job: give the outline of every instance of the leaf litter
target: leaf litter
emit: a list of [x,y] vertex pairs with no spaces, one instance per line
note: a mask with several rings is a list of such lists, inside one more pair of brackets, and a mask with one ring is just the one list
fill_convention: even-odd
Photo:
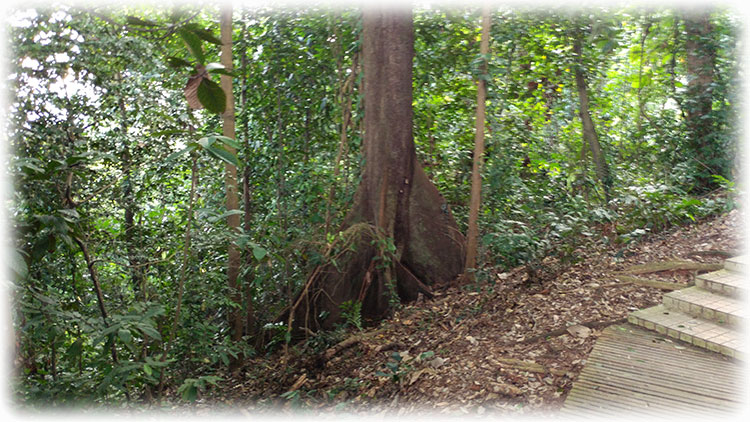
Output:
[[[313,415],[340,412],[351,414],[400,416],[423,412],[458,415],[534,414],[553,415],[560,409],[602,329],[613,322],[618,323],[632,311],[660,304],[664,290],[649,286],[620,282],[613,276],[634,266],[675,260],[702,263],[719,263],[742,247],[741,213],[736,211],[692,225],[674,228],[627,246],[597,243],[578,249],[579,262],[566,266],[549,257],[544,260],[537,285],[528,285],[524,266],[505,271],[486,267],[487,280],[464,286],[450,286],[436,290],[434,298],[401,306],[391,318],[369,328],[352,347],[343,348],[324,360],[312,358],[309,353],[293,347],[297,354],[286,365],[281,362],[281,352],[248,360],[241,372],[225,375],[225,382],[201,399],[193,411],[198,413],[225,406],[250,414],[281,413]],[[689,285],[701,270],[669,269],[639,274],[640,277]]]

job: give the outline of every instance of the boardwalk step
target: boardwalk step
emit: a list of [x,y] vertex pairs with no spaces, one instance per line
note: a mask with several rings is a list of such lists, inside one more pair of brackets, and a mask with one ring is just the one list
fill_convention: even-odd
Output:
[[721,324],[697,318],[679,311],[670,309],[663,305],[659,305],[654,307],[641,310],[631,313],[628,317],[628,322],[670,337],[681,340],[699,347],[741,360],[745,360],[747,355],[741,340],[741,333],[726,324]]
[[695,318],[700,318],[711,321],[720,325],[729,325],[733,327],[745,326],[747,321],[747,313],[743,301],[737,298],[713,293],[697,286],[674,291],[663,295],[663,304],[669,309],[683,312]]
[[700,275],[696,277],[695,285],[703,289],[728,296],[737,297],[746,297],[747,283],[745,282],[746,276],[732,270],[723,269],[718,271]]
[[724,265],[725,269],[743,274],[750,274],[750,255],[744,255],[730,258],[725,261]]
[[601,418],[607,415],[619,419],[626,415],[651,416],[664,416],[670,420],[677,416],[708,419],[727,417],[743,407],[742,366],[734,360],[687,345],[665,339],[659,335],[631,325],[609,326],[602,331],[584,367],[569,393],[561,410],[564,415],[573,416],[577,420],[583,417]]

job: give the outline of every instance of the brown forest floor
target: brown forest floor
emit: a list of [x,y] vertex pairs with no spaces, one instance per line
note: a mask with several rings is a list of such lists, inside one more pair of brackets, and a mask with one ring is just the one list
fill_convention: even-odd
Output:
[[[396,415],[418,412],[479,415],[500,413],[551,414],[559,409],[605,324],[625,318],[630,311],[659,304],[664,290],[617,281],[613,275],[634,265],[672,260],[720,263],[724,257],[713,254],[690,254],[699,251],[740,251],[742,246],[741,215],[736,210],[726,215],[653,235],[624,249],[617,245],[590,244],[576,252],[583,260],[564,269],[551,258],[544,261],[537,280],[528,281],[528,272],[523,266],[507,272],[488,271],[493,281],[439,290],[434,298],[402,306],[392,318],[375,327],[365,329],[359,340],[329,357],[291,350],[288,364],[283,364],[283,352],[251,359],[239,373],[225,378],[220,387],[208,392],[197,404],[197,411],[221,408],[252,414],[262,413],[312,415],[340,411],[347,414]],[[695,278],[696,270],[673,270],[637,275],[641,277],[686,284]],[[394,352],[402,358],[394,377]],[[344,338],[358,333],[350,330]]]

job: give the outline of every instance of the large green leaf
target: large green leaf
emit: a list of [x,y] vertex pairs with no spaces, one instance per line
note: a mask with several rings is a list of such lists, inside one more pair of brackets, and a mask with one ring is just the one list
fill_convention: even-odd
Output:
[[167,64],[172,68],[176,68],[191,67],[192,65],[191,63],[183,59],[176,57],[168,57],[167,60]]
[[213,136],[214,139],[226,145],[235,149],[240,149],[241,145],[235,140],[231,138],[225,136],[219,135],[215,135],[217,136]]
[[185,43],[189,51],[196,59],[200,64],[205,64],[205,56],[202,47],[202,43],[200,38],[193,32],[184,28],[177,30],[178,34]]
[[218,84],[205,77],[201,81],[197,89],[197,97],[201,104],[209,111],[213,113],[220,114],[226,110],[226,95]]
[[254,246],[253,249],[253,254],[256,259],[260,261],[261,260],[267,255],[267,250],[259,246]]
[[235,166],[239,167],[239,161],[236,155],[228,151],[223,147],[214,144],[204,149],[215,157]]
[[222,45],[221,40],[216,37],[213,32],[207,29],[201,28],[198,24],[192,23],[184,26],[183,28],[203,40],[216,45]]

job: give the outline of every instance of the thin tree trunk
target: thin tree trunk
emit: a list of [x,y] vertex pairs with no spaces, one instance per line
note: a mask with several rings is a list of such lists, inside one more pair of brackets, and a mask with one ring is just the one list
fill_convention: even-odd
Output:
[[[230,240],[228,247],[227,280],[231,295],[230,299],[236,306],[229,310],[228,315],[231,332],[231,337],[234,342],[240,341],[243,334],[242,289],[238,277],[241,264],[241,254],[239,248]],[[230,73],[233,69],[232,52],[232,6],[223,6],[220,12],[221,52],[221,63]],[[222,89],[226,95],[227,103],[226,109],[222,116],[223,135],[230,138],[235,139],[235,112],[232,82],[232,76],[222,75],[220,81]],[[227,162],[225,170],[226,208],[229,212],[239,210],[237,167]],[[227,222],[231,232],[236,233],[240,228],[240,216],[235,213],[227,216]],[[237,154],[235,149],[227,146],[227,150],[233,154]]]
[[487,75],[487,57],[489,53],[489,42],[491,23],[490,8],[486,3],[483,9],[482,38],[480,44],[480,53],[484,60],[480,69],[480,77],[477,82],[477,103],[475,128],[475,144],[473,162],[470,206],[468,222],[466,259],[465,263],[464,274],[467,280],[474,280],[477,261],[478,245],[478,219],[481,202],[481,190],[482,184],[481,173],[484,151],[484,134],[486,107],[486,81],[482,78]]
[[[245,261],[246,269],[244,277],[245,320],[244,327],[246,335],[253,337],[256,335],[255,326],[256,326],[255,311],[253,304],[253,280],[254,274],[250,270],[253,266],[255,258],[250,251],[245,251]],[[251,166],[245,165],[243,171],[243,226],[245,234],[248,235],[252,230],[252,201],[251,178]],[[247,36],[247,27],[243,23],[241,39],[244,44],[240,50],[241,64],[241,80],[242,82],[240,104],[242,110],[248,110],[248,100],[247,91],[249,87],[247,80],[249,60],[247,54],[246,44]],[[250,156],[250,150],[249,131],[250,125],[249,113],[243,113],[242,123],[241,121],[242,129],[243,145],[245,152],[245,157]],[[243,12],[243,22],[247,21],[246,17],[246,12]]]
[[579,98],[580,108],[580,117],[582,122],[584,139],[588,142],[588,147],[592,154],[592,158],[595,168],[595,172],[604,190],[605,196],[605,201],[609,203],[609,191],[611,183],[609,168],[602,150],[594,124],[590,114],[588,88],[585,80],[581,41],[582,35],[579,31],[574,40],[573,50],[576,58],[575,75],[575,79]]
[[[74,239],[82,251],[91,278],[94,285],[95,291],[100,312],[105,328],[109,328],[108,314],[104,302],[104,298],[98,274],[95,267],[95,263],[90,256],[86,243],[79,237],[75,237]],[[110,350],[113,363],[116,365],[118,364],[118,356],[114,338],[111,343],[111,348]]]

